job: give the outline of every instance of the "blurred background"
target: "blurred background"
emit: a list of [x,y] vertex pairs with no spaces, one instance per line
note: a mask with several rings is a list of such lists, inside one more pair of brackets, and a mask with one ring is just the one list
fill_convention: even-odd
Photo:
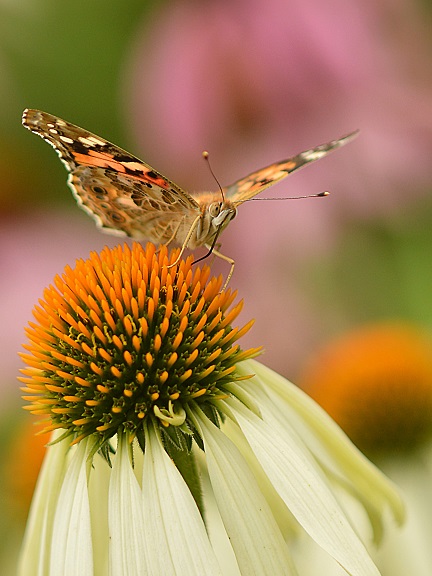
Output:
[[[262,194],[269,197],[311,194],[330,189],[329,198],[244,204],[222,237],[222,251],[237,261],[230,288],[237,288],[246,305],[241,320],[256,319],[255,327],[245,339],[244,346],[264,345],[263,362],[311,391],[315,385],[309,368],[332,339],[344,339],[360,327],[396,323],[408,326],[407,347],[413,330],[429,337],[432,327],[432,9],[431,0],[228,0],[102,1],[0,0],[0,348],[1,352],[0,495],[4,519],[0,524],[0,568],[14,565],[41,451],[33,447],[31,418],[22,411],[17,375],[21,364],[17,354],[25,340],[24,328],[44,287],[68,264],[119,240],[101,233],[86,214],[78,209],[66,182],[66,172],[52,148],[20,126],[24,107],[39,108],[73,122],[129,150],[188,191],[213,190],[216,185],[200,155],[203,149],[209,150],[213,169],[224,186],[250,172],[357,129],[361,132],[356,140]],[[229,267],[223,262],[213,262],[214,271],[226,275]],[[342,348],[335,366],[345,362],[350,347]],[[410,372],[405,396],[409,396],[413,377]],[[371,354],[380,349],[380,340],[372,346]],[[328,367],[324,362],[319,369],[328,376]],[[359,364],[370,362],[365,351]]]

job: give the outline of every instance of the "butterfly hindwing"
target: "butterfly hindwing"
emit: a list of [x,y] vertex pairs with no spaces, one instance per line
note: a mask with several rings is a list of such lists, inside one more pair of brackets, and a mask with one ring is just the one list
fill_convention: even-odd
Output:
[[146,181],[103,168],[83,165],[72,172],[69,177],[69,183],[78,202],[96,221],[101,227],[114,234],[126,235],[138,239],[148,239],[157,243],[168,242],[173,236],[181,220],[186,217],[191,209],[189,205],[184,205],[182,197],[153,183],[150,189]]

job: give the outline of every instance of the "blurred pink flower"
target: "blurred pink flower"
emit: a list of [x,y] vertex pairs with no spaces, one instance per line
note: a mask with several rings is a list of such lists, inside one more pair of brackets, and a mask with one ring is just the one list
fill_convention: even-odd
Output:
[[[363,189],[367,175],[372,187],[381,186],[383,179],[387,189],[406,184],[429,182],[432,170],[428,161],[432,148],[432,120],[428,111],[432,87],[432,75],[426,78],[426,66],[415,76],[419,58],[428,64],[429,52],[419,53],[418,40],[400,47],[397,39],[390,33],[403,15],[414,38],[421,22],[410,22],[406,16],[407,4],[401,3],[390,12],[382,1],[361,5],[349,0],[332,0],[328,3],[276,0],[221,0],[202,3],[187,1],[168,3],[150,23],[147,17],[133,56],[132,75],[132,126],[143,149],[147,149],[159,166],[192,186],[209,187],[209,177],[204,167],[197,173],[201,149],[208,148],[224,182],[243,176],[244,172],[357,128],[363,132],[356,149],[356,162],[350,162],[350,174],[357,165],[359,184],[346,182],[346,175],[338,182],[354,192],[362,191],[360,202],[369,194]],[[357,200],[353,194],[349,204]]]
[[32,309],[42,295],[44,289],[67,264],[73,265],[77,258],[87,257],[90,251],[101,249],[105,244],[112,246],[118,243],[118,239],[103,234],[89,221],[87,227],[84,223],[85,215],[81,220],[77,211],[77,215],[66,216],[63,210],[41,213],[26,214],[20,217],[9,214],[2,218],[0,229],[0,266],[1,272],[0,299],[0,324],[1,376],[0,389],[2,393],[11,394],[17,399],[19,395],[16,378],[23,363],[18,356],[25,338],[24,328],[32,317]]
[[[246,295],[248,314],[256,314],[260,339],[268,334],[268,360],[281,371],[311,342],[311,327],[317,325],[293,277],[303,259],[327,250],[348,213],[363,216],[389,213],[423,192],[432,179],[432,118],[430,111],[432,80],[429,63],[431,46],[416,4],[401,0],[391,4],[385,0],[360,4],[352,0],[331,0],[325,3],[314,0],[220,0],[216,2],[188,1],[166,3],[150,20],[148,14],[132,53],[128,86],[132,86],[131,123],[146,160],[183,187],[193,190],[217,188],[200,158],[201,149],[209,149],[214,170],[224,186],[258,168],[359,128],[361,137],[347,147],[273,189],[267,196],[298,195],[328,189],[334,193],[329,199],[284,203],[246,204],[224,234],[222,251],[238,261],[233,281]],[[275,317],[282,323],[278,330],[274,324]],[[292,333],[292,343],[285,340]]]

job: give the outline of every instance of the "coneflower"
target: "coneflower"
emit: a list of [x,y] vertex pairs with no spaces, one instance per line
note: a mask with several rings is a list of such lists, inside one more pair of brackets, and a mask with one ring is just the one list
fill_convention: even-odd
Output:
[[[45,429],[53,435],[38,481],[23,546],[19,572],[22,576],[43,575],[118,575],[295,574],[284,526],[298,524],[351,575],[377,575],[378,571],[337,503],[330,482],[336,478],[361,500],[375,520],[374,530],[380,531],[380,512],[389,505],[398,519],[403,514],[399,498],[390,483],[355,449],[334,422],[309,398],[289,382],[253,359],[261,349],[242,350],[237,342],[251,325],[232,327],[242,303],[233,304],[237,295],[229,290],[221,292],[222,278],[211,278],[208,266],[191,268],[192,258],[170,267],[179,252],[136,244],[95,253],[55,279],[34,311],[36,321],[29,324],[22,382],[28,410],[45,418]],[[206,514],[212,499],[231,554],[228,568],[211,528],[213,514]],[[200,488],[206,477],[210,480],[204,492]]]

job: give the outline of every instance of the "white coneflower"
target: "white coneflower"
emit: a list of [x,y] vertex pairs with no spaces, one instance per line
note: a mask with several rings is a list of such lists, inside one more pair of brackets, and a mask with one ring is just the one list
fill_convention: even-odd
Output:
[[[350,574],[361,576],[380,574],[333,496],[331,481],[343,484],[365,505],[378,532],[381,528],[380,513],[388,505],[399,519],[402,514],[399,497],[387,480],[359,454],[332,420],[311,400],[289,382],[252,359],[260,349],[242,351],[236,341],[249,329],[251,323],[240,329],[231,327],[242,306],[233,304],[236,294],[229,290],[220,292],[222,279],[211,278],[208,267],[191,269],[191,258],[169,268],[178,253],[137,244],[102,251],[66,270],[45,292],[28,330],[24,392],[29,411],[47,417],[46,430],[53,430],[53,441],[47,452],[32,505],[20,563],[20,575],[73,575],[212,574],[278,575],[295,573],[283,526],[296,522]],[[213,532],[206,529],[206,507],[213,500],[231,552],[229,567],[221,556]],[[209,484],[202,495],[201,482],[208,472]]]

